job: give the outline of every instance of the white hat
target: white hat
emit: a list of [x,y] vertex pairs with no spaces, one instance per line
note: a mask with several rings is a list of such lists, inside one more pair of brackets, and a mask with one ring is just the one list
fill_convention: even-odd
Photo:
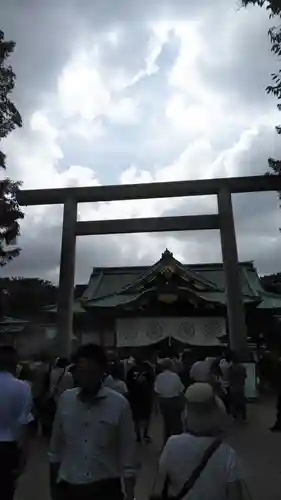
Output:
[[186,428],[186,430],[194,434],[207,435],[215,433],[223,429],[226,419],[226,413],[224,403],[215,394],[211,385],[207,383],[202,383],[198,382],[193,384],[187,389],[185,394],[186,406],[184,417]]

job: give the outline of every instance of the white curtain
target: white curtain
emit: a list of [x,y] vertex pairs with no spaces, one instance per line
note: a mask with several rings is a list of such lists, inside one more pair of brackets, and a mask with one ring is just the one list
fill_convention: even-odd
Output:
[[117,320],[117,347],[134,347],[152,345],[168,337],[173,338],[181,342],[199,346],[211,346],[220,345],[219,338],[225,335],[226,331],[225,319],[222,317],[209,317],[205,318],[199,317],[156,317],[152,318],[129,318]]

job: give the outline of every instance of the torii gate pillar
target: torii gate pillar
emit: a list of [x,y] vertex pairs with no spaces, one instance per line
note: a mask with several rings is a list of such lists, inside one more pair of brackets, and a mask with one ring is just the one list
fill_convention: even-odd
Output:
[[227,310],[230,348],[234,351],[243,356],[247,350],[247,329],[246,325],[241,284],[240,268],[238,258],[234,221],[231,193],[227,188],[222,188],[218,194],[218,207],[220,219],[220,228],[221,244],[226,286]]
[[72,351],[73,329],[73,310],[75,263],[76,238],[77,206],[76,201],[69,199],[64,203],[61,248],[60,273],[59,280],[57,323],[57,354],[62,357],[69,357]]

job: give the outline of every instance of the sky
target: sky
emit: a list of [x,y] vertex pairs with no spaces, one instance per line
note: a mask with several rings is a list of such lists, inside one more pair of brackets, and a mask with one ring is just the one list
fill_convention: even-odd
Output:
[[[281,143],[274,129],[280,120],[274,99],[264,92],[277,62],[271,53],[267,32],[271,22],[265,11],[257,7],[240,8],[239,0],[142,0],[14,0],[0,0],[1,27],[7,39],[16,40],[16,50],[10,61],[18,78],[13,98],[23,117],[24,127],[12,133],[2,144],[8,160],[7,175],[16,180],[22,180],[25,189],[180,180],[264,174],[268,169],[267,158],[281,156]],[[76,262],[76,283],[88,282],[93,266],[153,264],[167,247],[184,263],[221,262],[220,236],[217,231],[195,232],[78,237],[77,241]],[[233,200],[239,259],[254,261],[260,275],[281,271],[281,214],[275,192],[234,195]],[[59,274],[62,206],[26,207],[18,242],[22,250],[20,256],[1,270],[2,275],[46,278],[57,283]],[[79,205],[79,220],[86,220],[214,213],[217,209],[215,197],[118,202]]]

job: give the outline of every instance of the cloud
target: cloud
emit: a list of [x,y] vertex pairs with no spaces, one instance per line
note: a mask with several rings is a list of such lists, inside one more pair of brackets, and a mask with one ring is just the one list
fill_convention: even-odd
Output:
[[64,116],[69,119],[74,116],[79,115],[86,120],[92,121],[97,117],[107,112],[110,105],[110,94],[103,82],[99,73],[95,68],[91,68],[86,54],[81,54],[70,63],[63,71],[59,79],[58,86],[58,101]]
[[222,92],[233,106],[238,105],[245,108],[254,115],[259,112],[269,107],[271,99],[264,91],[265,87],[271,83],[271,75],[277,67],[278,61],[271,51],[271,46],[267,31],[272,25],[272,20],[268,19],[263,9],[257,8],[248,9],[240,9],[236,14],[236,22],[232,23],[232,16],[220,26],[220,36],[210,40],[208,57],[206,51],[201,60],[201,75],[208,83],[209,89],[217,94]]
[[[12,62],[18,78],[16,99],[24,115],[24,128],[10,135],[4,144],[9,164],[8,174],[15,179],[23,179],[25,188],[36,188],[179,180],[227,176],[263,174],[267,168],[267,157],[281,155],[281,149],[274,128],[279,119],[276,103],[266,96],[264,88],[274,67],[267,38],[268,18],[262,9],[238,10],[236,2],[203,0],[192,2],[171,0],[147,2],[131,1],[117,2],[109,1],[59,2],[28,1],[28,7],[17,0],[11,0],[3,15],[2,27],[8,36],[17,40],[17,50]],[[221,261],[219,232],[152,234],[77,238],[76,281],[87,281],[93,265],[153,263],[167,246],[184,262]],[[280,213],[276,196],[272,194],[234,196],[235,219],[240,258],[254,260],[261,273],[280,271]],[[40,276],[58,281],[62,211],[61,207],[29,207],[22,225],[21,256],[2,270],[2,274]],[[197,197],[188,199],[151,200],[79,205],[80,220],[144,217],[167,215],[211,213],[217,210],[215,197]]]

